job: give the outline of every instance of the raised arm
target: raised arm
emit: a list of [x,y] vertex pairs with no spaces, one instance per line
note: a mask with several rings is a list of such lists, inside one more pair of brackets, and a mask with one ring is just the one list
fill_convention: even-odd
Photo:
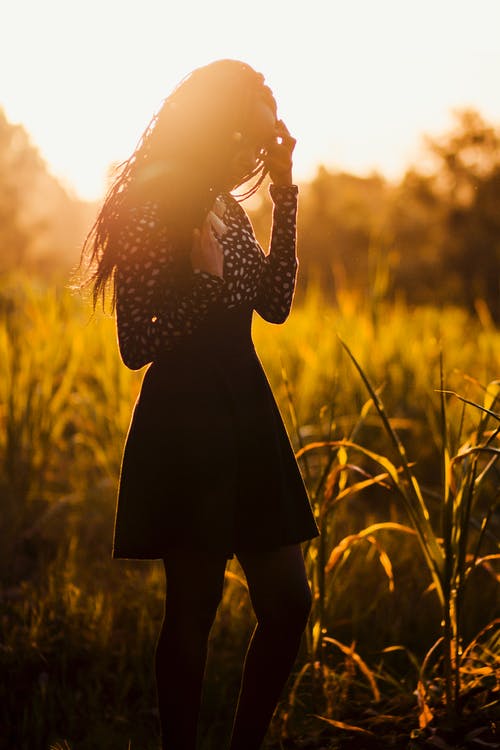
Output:
[[296,220],[298,187],[293,184],[292,171],[292,157],[296,142],[283,121],[279,119],[276,124],[276,141],[267,148],[266,164],[272,181],[270,192],[274,205],[272,230],[269,254],[266,258],[264,272],[262,276],[255,308],[264,319],[274,323],[282,323],[288,317],[294,292],[298,262],[296,256]]
[[254,306],[257,312],[266,320],[273,323],[283,323],[289,315],[294,292],[298,263],[296,255],[296,221],[298,188],[294,185],[286,186],[270,185],[270,192],[274,205],[272,229],[269,254],[265,257],[263,269]]
[[224,283],[221,277],[202,271],[194,271],[188,287],[181,290],[175,282],[173,271],[173,254],[166,233],[158,235],[154,232],[157,220],[154,204],[149,204],[134,212],[118,239],[116,282],[116,308],[118,340],[121,357],[126,366],[135,370],[154,360],[161,353],[173,349],[177,341],[190,335],[204,317],[211,305],[220,298]]

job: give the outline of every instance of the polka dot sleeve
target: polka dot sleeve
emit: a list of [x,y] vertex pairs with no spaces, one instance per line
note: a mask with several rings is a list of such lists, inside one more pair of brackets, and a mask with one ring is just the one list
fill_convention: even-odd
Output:
[[270,250],[267,256],[256,240],[250,220],[240,204],[231,197],[224,219],[225,223],[229,224],[230,230],[222,240],[225,260],[224,269],[224,277],[231,295],[225,299],[226,307],[241,302],[251,303],[255,310],[268,322],[281,323],[285,321],[290,311],[295,285],[298,262],[296,256],[296,220],[298,187],[294,185],[288,186],[279,186],[271,185],[269,189],[274,205]]
[[298,263],[296,255],[296,222],[298,187],[294,185],[288,186],[280,186],[270,185],[270,193],[274,204],[270,251],[265,258],[263,271],[257,293],[257,297],[254,306],[258,313],[266,320],[273,323],[282,323],[288,316],[291,307],[295,285]]
[[119,239],[116,278],[116,309],[118,341],[121,356],[125,365],[135,370],[154,360],[162,352],[171,350],[179,339],[191,333],[206,314],[211,304],[220,299],[224,282],[221,278],[202,271],[193,272],[189,289],[181,291],[173,281],[173,257],[166,233],[158,235],[153,232],[156,225],[156,209],[154,204],[148,204],[134,211]]

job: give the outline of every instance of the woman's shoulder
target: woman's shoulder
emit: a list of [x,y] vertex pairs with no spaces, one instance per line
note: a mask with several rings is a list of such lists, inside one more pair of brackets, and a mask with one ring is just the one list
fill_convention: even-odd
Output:
[[159,202],[153,200],[149,200],[128,205],[121,213],[118,223],[118,227],[116,249],[118,266],[127,267],[138,262],[142,265],[147,261],[164,262],[167,253],[168,237],[162,222]]
[[158,227],[159,223],[159,202],[152,200],[149,200],[129,205],[125,208],[122,214],[122,219],[121,223],[123,231],[130,234],[145,232],[149,229],[154,229]]

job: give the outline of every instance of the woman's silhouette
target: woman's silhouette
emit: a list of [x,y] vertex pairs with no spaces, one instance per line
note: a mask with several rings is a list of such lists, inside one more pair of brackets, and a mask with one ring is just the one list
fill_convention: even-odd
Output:
[[[231,740],[231,750],[256,750],[260,747],[281,692],[291,670],[310,609],[311,598],[300,543],[319,534],[288,436],[251,338],[253,309],[269,322],[282,323],[290,311],[296,275],[295,232],[297,188],[292,182],[292,154],[295,142],[276,113],[276,102],[262,75],[240,61],[220,60],[195,70],[179,84],[150,123],[132,156],[121,166],[84,248],[93,266],[94,304],[112,280],[116,305],[118,340],[123,362],[133,370],[149,363],[134,411],[123,455],[112,552],[114,558],[163,559],[167,586],[164,618],[156,650],[156,676],[163,749],[194,750],[208,637],[221,598],[226,560],[236,554],[246,576],[257,623],[248,649]],[[240,199],[253,193],[269,172],[274,206],[270,252],[266,256],[255,239],[250,221],[231,191],[255,178],[255,184]]]

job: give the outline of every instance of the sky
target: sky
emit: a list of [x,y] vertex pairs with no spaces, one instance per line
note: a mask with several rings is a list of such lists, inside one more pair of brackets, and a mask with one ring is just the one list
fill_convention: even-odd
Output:
[[312,179],[319,164],[360,174],[378,171],[390,179],[398,179],[408,165],[422,159],[422,134],[439,135],[453,127],[453,110],[467,106],[477,108],[489,123],[500,124],[500,0],[252,0],[175,0],[0,0],[0,104],[10,121],[23,123],[51,170],[75,194],[91,201],[103,195],[110,164],[127,158],[154,112],[179,80],[192,69],[218,58],[231,57],[246,61],[264,74],[278,101],[279,113],[297,140],[294,157],[295,181]]

